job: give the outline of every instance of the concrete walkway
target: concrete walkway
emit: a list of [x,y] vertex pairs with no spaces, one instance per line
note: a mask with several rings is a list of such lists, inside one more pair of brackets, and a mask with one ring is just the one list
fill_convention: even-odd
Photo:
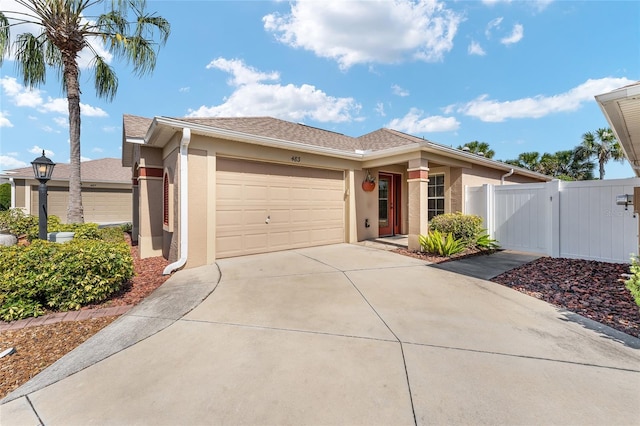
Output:
[[[78,370],[43,385],[28,384],[4,400],[0,408],[0,424],[68,425],[93,424],[350,424],[636,424],[640,414],[640,355],[638,339],[594,331],[572,321],[569,315],[541,301],[493,283],[435,268],[415,259],[361,246],[343,244],[220,260],[221,281],[214,266],[178,272],[160,288],[164,293],[137,307],[95,336],[92,350],[84,350],[84,356],[94,357]],[[113,344],[120,348],[98,362],[93,351]],[[139,328],[154,331],[135,343],[128,336]],[[59,367],[84,360],[77,354],[61,361]]]
[[474,256],[454,261],[431,265],[432,267],[485,280],[489,280],[505,272],[535,260],[543,256],[540,255],[508,250],[502,250],[488,255],[482,255]]

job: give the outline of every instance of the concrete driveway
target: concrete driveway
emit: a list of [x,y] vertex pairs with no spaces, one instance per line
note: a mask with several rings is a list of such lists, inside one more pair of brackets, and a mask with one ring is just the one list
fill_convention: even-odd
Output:
[[[428,266],[422,261],[371,248],[346,244],[219,260],[221,278],[215,289],[200,305],[179,319],[142,307],[121,320],[170,319],[164,329],[68,377],[0,405],[0,423],[57,425],[122,424],[184,425],[225,424],[401,425],[425,424],[639,424],[640,413],[640,341],[632,338],[620,340],[585,327],[554,307],[499,285]],[[207,267],[177,273],[170,279],[187,289],[190,281],[205,280],[215,270]],[[107,331],[104,338],[117,344],[118,337]]]

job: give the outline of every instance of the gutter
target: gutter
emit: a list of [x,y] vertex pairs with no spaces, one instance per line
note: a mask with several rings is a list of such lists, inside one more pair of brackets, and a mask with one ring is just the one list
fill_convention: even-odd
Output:
[[163,275],[168,275],[172,272],[182,267],[186,264],[188,253],[188,146],[191,140],[191,132],[190,128],[182,128],[183,135],[180,144],[180,218],[179,223],[180,249],[180,258],[175,262],[167,266],[163,271]]
[[501,177],[501,185],[504,185],[505,179],[513,175],[514,174],[514,170],[512,167],[509,172],[505,174]]
[[12,209],[16,208],[16,190],[14,178],[10,177],[12,178],[9,178],[10,186],[10,208]]

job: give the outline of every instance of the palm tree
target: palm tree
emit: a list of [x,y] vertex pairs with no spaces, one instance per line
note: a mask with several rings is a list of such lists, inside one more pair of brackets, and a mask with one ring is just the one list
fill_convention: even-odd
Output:
[[496,154],[490,147],[488,143],[484,142],[480,142],[476,140],[466,143],[462,146],[458,146],[457,149],[465,150],[475,154],[481,155],[487,158],[491,159]]
[[[0,66],[5,55],[11,54],[10,28],[28,24],[36,25],[42,30],[38,35],[27,32],[19,34],[14,43],[16,68],[21,72],[25,86],[34,87],[45,83],[47,66],[61,73],[63,88],[67,95],[69,115],[70,151],[69,205],[66,219],[70,223],[84,222],[81,194],[80,163],[80,95],[78,54],[85,48],[93,54],[91,65],[95,78],[95,88],[98,96],[111,101],[117,92],[118,81],[114,70],[92,45],[91,41],[99,39],[110,53],[132,65],[134,73],[140,76],[151,72],[155,68],[157,44],[153,42],[153,37],[158,36],[162,45],[166,43],[170,32],[170,24],[164,18],[145,12],[146,0],[14,0],[26,10],[19,12],[6,11],[0,13]],[[88,12],[106,1],[110,6],[106,12],[98,16],[91,17]]]
[[537,172],[541,172],[541,166],[540,164],[541,160],[539,152],[526,152],[518,155],[518,158],[513,160],[506,160],[505,163]]
[[599,178],[604,180],[605,172],[605,164],[612,159],[620,162],[624,162],[624,154],[620,145],[610,128],[600,128],[594,132],[587,132],[582,135],[582,143],[576,149],[576,154],[585,159],[590,160],[594,157],[596,158],[599,166]]

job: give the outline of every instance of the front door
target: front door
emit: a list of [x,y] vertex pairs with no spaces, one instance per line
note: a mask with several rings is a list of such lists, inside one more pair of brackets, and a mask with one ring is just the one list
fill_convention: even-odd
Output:
[[378,193],[379,197],[379,236],[386,236],[395,235],[400,233],[400,193],[401,175],[379,173]]

